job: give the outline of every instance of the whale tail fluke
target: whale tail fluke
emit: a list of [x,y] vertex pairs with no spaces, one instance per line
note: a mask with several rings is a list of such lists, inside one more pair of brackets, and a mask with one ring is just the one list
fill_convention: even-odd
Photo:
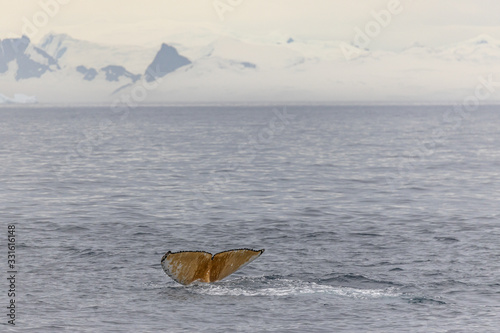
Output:
[[179,283],[186,285],[196,281],[208,283],[221,280],[240,269],[260,256],[264,251],[264,249],[260,250],[244,249],[237,249],[220,252],[214,255],[203,251],[194,251],[168,252],[162,257],[161,262],[162,267],[166,274]]

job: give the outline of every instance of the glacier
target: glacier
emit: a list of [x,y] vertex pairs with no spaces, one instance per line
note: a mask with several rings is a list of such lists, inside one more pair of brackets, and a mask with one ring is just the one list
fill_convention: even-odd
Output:
[[33,104],[37,103],[37,100],[35,96],[29,96],[22,94],[14,94],[14,98],[10,98],[2,94],[0,94],[0,104]]

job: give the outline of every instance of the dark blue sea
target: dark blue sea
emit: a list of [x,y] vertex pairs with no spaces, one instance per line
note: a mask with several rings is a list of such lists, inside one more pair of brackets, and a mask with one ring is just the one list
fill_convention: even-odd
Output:
[[[0,112],[0,184],[1,272],[1,332],[498,332],[500,328],[500,106],[481,106],[471,112],[451,106],[391,106],[138,107],[134,108],[1,107]],[[160,259],[167,251],[202,250],[214,253],[235,248],[265,249],[263,256],[224,280],[210,285],[183,286],[173,281],[161,270]],[[7,225],[16,227],[16,326],[8,325]]]

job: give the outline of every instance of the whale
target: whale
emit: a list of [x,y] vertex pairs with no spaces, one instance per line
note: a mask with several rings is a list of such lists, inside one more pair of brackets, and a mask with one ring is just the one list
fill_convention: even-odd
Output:
[[161,261],[161,265],[165,273],[176,282],[184,285],[188,285],[194,282],[210,283],[222,280],[248,264],[264,253],[264,249],[259,250],[245,249],[234,249],[220,252],[213,255],[211,253],[203,251],[185,251],[173,252],[169,251],[162,256]]

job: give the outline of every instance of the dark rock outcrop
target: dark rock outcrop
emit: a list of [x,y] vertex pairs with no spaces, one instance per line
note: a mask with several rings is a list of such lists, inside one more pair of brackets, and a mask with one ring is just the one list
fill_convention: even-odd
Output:
[[146,81],[151,82],[172,72],[181,67],[191,64],[191,61],[185,57],[180,55],[175,48],[166,44],[162,44],[161,48],[155,57],[153,61],[148,67],[145,74]]
[[123,76],[130,78],[133,82],[135,82],[140,79],[141,75],[139,74],[135,75],[128,71],[122,66],[109,65],[101,69],[101,70],[105,72],[106,76],[106,80],[111,82],[116,81],[117,81]]
[[255,69],[256,67],[257,66],[253,63],[247,62],[241,62],[241,66],[242,65],[246,68],[251,68]]
[[27,79],[35,77],[40,78],[45,72],[60,68],[56,60],[41,49],[33,46],[28,37],[24,36],[20,38],[7,39],[0,41],[0,73],[5,73],[8,69],[8,64],[13,61],[16,61],[18,68],[16,74],[16,80]]
[[78,66],[76,69],[78,72],[83,74],[84,75],[83,79],[89,81],[91,81],[97,76],[98,72],[93,68],[87,68],[84,66]]

